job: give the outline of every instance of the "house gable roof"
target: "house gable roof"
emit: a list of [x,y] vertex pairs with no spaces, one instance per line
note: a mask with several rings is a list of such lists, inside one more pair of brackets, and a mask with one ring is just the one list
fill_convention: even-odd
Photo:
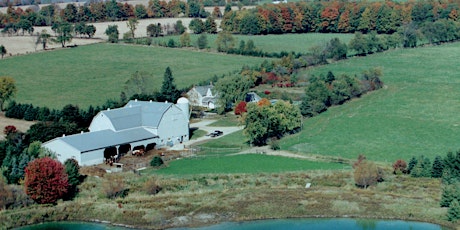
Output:
[[213,87],[215,86],[211,85],[207,85],[205,86],[196,86],[194,87],[197,92],[202,96],[203,96],[203,97],[207,95],[208,90],[211,90],[212,94],[213,92]]

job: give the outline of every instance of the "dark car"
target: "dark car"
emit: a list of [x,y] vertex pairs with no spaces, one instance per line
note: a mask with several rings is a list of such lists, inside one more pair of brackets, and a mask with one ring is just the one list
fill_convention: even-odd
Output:
[[215,131],[209,134],[208,135],[208,136],[213,137],[215,137],[223,135],[223,132],[219,130],[215,130]]

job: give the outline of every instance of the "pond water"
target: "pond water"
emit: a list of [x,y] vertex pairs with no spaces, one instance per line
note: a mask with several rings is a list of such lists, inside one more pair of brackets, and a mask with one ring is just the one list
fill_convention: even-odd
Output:
[[[214,230],[282,230],[286,229],[293,230],[307,229],[322,230],[338,229],[343,230],[407,230],[411,229],[422,230],[439,230],[443,228],[438,225],[428,223],[393,220],[370,220],[348,219],[293,219],[271,220],[266,220],[242,222],[225,222],[220,224],[197,228],[176,228],[179,229]],[[17,228],[17,230],[107,230],[127,230],[127,228],[112,226],[104,224],[80,222],[50,222],[52,223],[47,223]]]

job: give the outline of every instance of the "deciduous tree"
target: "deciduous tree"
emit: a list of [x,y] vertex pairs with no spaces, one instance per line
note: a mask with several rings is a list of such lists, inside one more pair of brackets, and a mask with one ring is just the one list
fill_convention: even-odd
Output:
[[0,77],[0,111],[3,111],[4,106],[5,102],[9,101],[15,94],[17,91],[17,90],[14,79],[10,77]]
[[237,74],[233,75],[223,78],[219,79],[214,88],[219,95],[218,102],[219,106],[217,108],[219,113],[223,113],[230,110],[236,103],[245,99],[246,94],[249,90],[254,84],[250,76],[242,76]]
[[230,32],[226,31],[221,31],[220,33],[219,31],[217,38],[215,42],[217,46],[217,50],[220,52],[226,52],[234,48],[236,44],[236,40],[235,39],[231,34]]
[[162,28],[160,23],[156,24],[149,24],[146,29],[147,31],[147,35],[151,37],[158,37],[162,32]]
[[40,34],[39,32],[37,35],[36,45],[37,44],[41,43],[42,45],[42,49],[45,50],[46,50],[47,44],[51,42],[52,42],[51,35],[47,33],[47,30],[45,29],[43,29]]
[[67,22],[63,22],[61,23],[55,23],[52,27],[53,30],[56,34],[56,38],[53,40],[57,43],[61,43],[61,46],[64,47],[66,43],[71,41],[73,37],[72,35],[73,29],[73,25]]
[[378,168],[374,163],[367,160],[362,160],[354,169],[354,179],[355,183],[358,187],[365,188],[376,184],[383,179],[381,169]]
[[105,33],[108,37],[108,41],[112,43],[118,43],[119,35],[118,26],[116,25],[109,25],[105,32]]
[[235,108],[235,115],[240,115],[246,112],[247,112],[246,107],[247,103],[245,101],[241,101]]
[[52,159],[48,157],[37,159],[29,163],[25,170],[25,190],[28,195],[35,201],[40,204],[52,203],[56,203],[58,199],[63,198],[67,192],[68,184],[68,178],[63,165],[58,161]]
[[144,71],[136,71],[136,72],[132,74],[130,78],[125,82],[124,87],[124,92],[126,93],[127,97],[130,97],[136,94],[141,95],[148,95],[153,93],[153,89],[154,85],[153,80],[154,77],[150,74]]
[[135,38],[135,30],[136,30],[139,23],[139,21],[135,18],[131,18],[129,19],[128,19],[127,23],[127,27],[128,27],[130,32],[131,38]]
[[204,32],[205,32],[205,26],[202,20],[197,18],[193,19],[192,19],[189,25],[190,30],[191,30],[196,34],[200,34]]
[[180,39],[180,46],[183,47],[187,47],[191,46],[191,38],[189,33],[185,32],[181,34]]

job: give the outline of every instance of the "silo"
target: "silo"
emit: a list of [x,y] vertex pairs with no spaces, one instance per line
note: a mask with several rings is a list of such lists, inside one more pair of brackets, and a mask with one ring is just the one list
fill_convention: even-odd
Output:
[[182,110],[184,114],[187,119],[188,121],[190,117],[189,103],[189,100],[186,98],[184,97],[180,97],[182,98],[179,98],[176,105]]

